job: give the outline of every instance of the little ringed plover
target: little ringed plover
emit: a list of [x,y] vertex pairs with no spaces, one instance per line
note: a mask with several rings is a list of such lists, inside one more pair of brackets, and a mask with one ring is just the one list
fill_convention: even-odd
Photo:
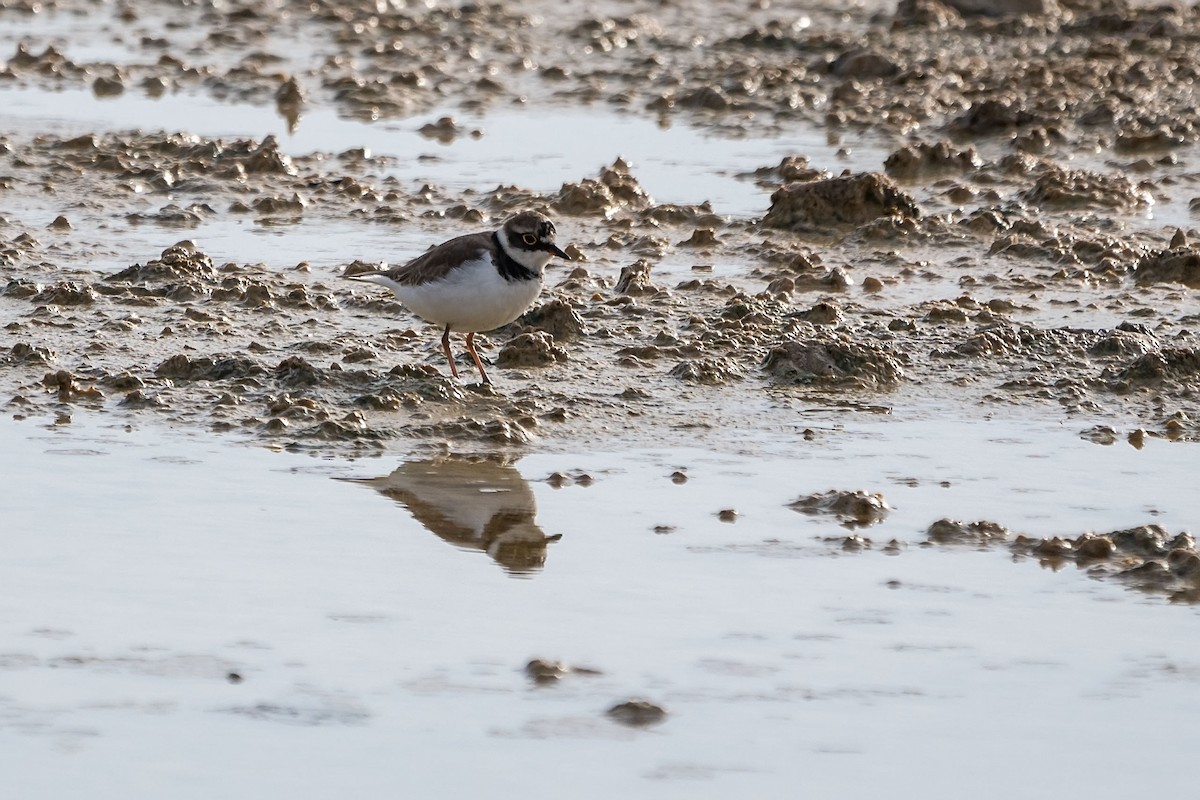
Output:
[[540,293],[544,268],[553,255],[570,261],[570,256],[555,244],[556,229],[550,219],[538,212],[526,211],[511,217],[496,231],[462,235],[438,245],[406,264],[390,269],[352,275],[353,280],[374,282],[390,289],[407,308],[423,319],[444,328],[441,344],[455,378],[458,374],[451,352],[449,338],[451,331],[465,332],[467,348],[484,383],[491,383],[473,343],[475,333],[492,330],[512,322],[530,307]]

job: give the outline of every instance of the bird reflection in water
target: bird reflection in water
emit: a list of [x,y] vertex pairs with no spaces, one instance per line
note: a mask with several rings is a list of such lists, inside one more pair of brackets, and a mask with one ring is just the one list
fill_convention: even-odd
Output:
[[536,501],[528,483],[515,468],[497,460],[472,460],[460,458],[443,458],[434,460],[406,462],[387,476],[356,481],[370,486],[404,506],[418,522],[440,538],[460,548],[484,551],[510,574],[529,574],[542,568],[546,560],[548,543],[560,539],[561,535],[546,536],[536,522]]

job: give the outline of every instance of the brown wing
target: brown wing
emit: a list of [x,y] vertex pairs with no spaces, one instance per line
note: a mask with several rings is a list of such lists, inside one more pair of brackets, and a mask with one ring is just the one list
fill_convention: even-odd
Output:
[[457,237],[434,247],[406,264],[378,273],[401,285],[419,286],[429,282],[438,280],[464,261],[470,260],[492,250],[492,233],[481,232]]

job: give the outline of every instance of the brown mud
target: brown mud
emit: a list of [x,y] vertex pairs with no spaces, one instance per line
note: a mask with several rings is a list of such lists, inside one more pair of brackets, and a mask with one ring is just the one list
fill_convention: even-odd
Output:
[[[1136,591],[1165,597],[1174,603],[1193,604],[1200,602],[1200,556],[1193,536],[1186,532],[1173,534],[1160,525],[1152,524],[1102,533],[1086,532],[1073,536],[1033,537],[1013,532],[999,523],[983,520],[967,523],[951,519],[941,519],[931,524],[920,547],[936,547],[1007,548],[1015,560],[1036,560],[1040,566],[1057,571],[1072,565],[1095,578],[1114,578]],[[853,536],[844,540],[842,549],[855,552],[872,548],[876,545],[868,538]],[[882,547],[887,552],[899,552],[898,542],[892,541]]]
[[[524,174],[488,192],[406,184],[387,173],[396,159],[362,150],[288,155],[274,137],[231,139],[120,128],[75,135],[20,129],[0,132],[0,400],[11,415],[140,414],[323,453],[352,454],[427,447],[464,451],[531,443],[553,449],[635,442],[737,444],[800,435],[800,409],[1043,414],[1183,440],[1199,437],[1200,340],[1194,292],[1200,284],[1200,237],[1185,209],[1168,225],[1146,214],[1200,205],[1200,128],[1178,109],[1196,108],[1200,18],[1179,8],[1084,0],[990,5],[1016,13],[978,14],[972,3],[927,0],[849,9],[819,4],[802,16],[771,5],[682,2],[611,17],[560,5],[310,3],[95,7],[88,2],[0,0],[0,19],[23,24],[49,17],[55,35],[23,35],[0,66],[0,90],[89,88],[98,96],[192,93],[276,108],[294,129],[318,106],[358,120],[404,119],[438,142],[487,135],[437,111],[589,106],[750,139],[817,127],[851,159],[858,138],[888,141],[891,157],[835,174],[800,153],[743,177],[765,190],[758,216],[732,216],[706,202],[657,203],[614,143],[611,166],[586,168],[555,192],[523,187]],[[353,265],[265,264],[263,251],[218,264],[190,231],[232,219],[299,231],[395,229],[420,247],[378,253],[373,261],[404,261],[426,244],[492,225],[525,207],[553,213],[574,262],[551,267],[542,299],[521,321],[481,338],[481,352],[496,367],[494,387],[452,380],[431,330],[384,294],[340,278]],[[91,28],[111,58],[71,57]],[[128,267],[107,273],[93,267],[98,254]]]

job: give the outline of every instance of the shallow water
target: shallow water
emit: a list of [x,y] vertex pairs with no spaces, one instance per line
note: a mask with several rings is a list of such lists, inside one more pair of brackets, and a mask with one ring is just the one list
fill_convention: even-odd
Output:
[[639,181],[659,203],[711,202],[716,213],[758,217],[769,207],[769,192],[738,176],[797,152],[807,153],[815,165],[831,168],[879,169],[887,150],[867,139],[847,159],[836,154],[840,148],[815,129],[783,136],[733,139],[684,124],[659,123],[602,106],[495,110],[482,115],[445,110],[468,132],[443,144],[419,134],[418,129],[444,115],[436,112],[409,120],[366,122],[339,117],[330,107],[306,109],[293,133],[273,107],[220,101],[192,93],[169,94],[157,99],[128,92],[116,98],[98,98],[88,89],[52,91],[3,87],[0,91],[0,105],[6,109],[5,124],[10,132],[55,131],[64,135],[134,130],[183,132],[209,137],[277,137],[283,150],[292,156],[360,148],[397,160],[384,173],[418,185],[427,182],[455,190],[489,191],[500,185],[516,184],[544,193],[589,175],[620,157],[631,163]]
[[[924,527],[941,515],[991,519],[1028,533],[1069,533],[1156,521],[1175,531],[1200,513],[1187,481],[1189,448],[1153,440],[1143,451],[1083,443],[1072,431],[1001,421],[971,425],[857,421],[765,458],[697,450],[522,456],[505,491],[535,505],[535,525],[550,536],[544,568],[514,575],[476,548],[452,546],[416,521],[401,503],[344,478],[375,479],[402,466],[396,459],[318,460],[145,426],[111,425],[99,419],[54,427],[4,421],[3,612],[0,616],[0,758],[12,796],[75,796],[103,784],[102,796],[157,797],[166,784],[180,797],[328,796],[331,791],[505,794],[552,797],[776,795],[797,790],[853,797],[887,784],[896,798],[939,796],[972,784],[980,796],[1112,796],[1177,789],[1179,776],[1164,770],[1097,771],[1096,755],[1118,742],[1130,764],[1186,757],[1190,722],[1200,708],[1194,609],[1131,593],[1070,568],[1057,574],[1003,550],[954,552],[916,547]],[[797,515],[784,504],[808,492],[853,487],[883,492],[896,510],[868,536],[913,543],[895,557],[872,551],[850,556],[822,539],[847,533],[832,518]],[[606,707],[643,696],[668,710],[666,722],[641,731],[609,721]],[[535,656],[601,671],[538,688],[522,672]],[[480,493],[479,519],[495,508],[495,493]],[[568,477],[558,490],[544,480],[557,471]],[[728,507],[740,514],[731,525],[715,515]]]
[[[414,189],[426,183],[455,192],[485,192],[511,184],[547,193],[591,175],[620,157],[630,162],[639,181],[657,202],[686,204],[709,201],[716,213],[741,217],[759,217],[770,206],[769,192],[742,175],[798,151],[808,153],[815,164],[839,170],[852,164],[816,129],[785,137],[732,139],[683,124],[665,125],[603,107],[523,109],[454,116],[466,131],[481,130],[479,138],[466,134],[444,144],[418,134],[419,127],[438,118],[438,113],[403,121],[364,122],[340,117],[329,107],[307,109],[294,133],[273,107],[219,101],[203,95],[184,93],[153,98],[129,92],[115,98],[99,98],[87,89],[44,90],[0,87],[0,106],[6,109],[3,134],[28,135],[51,132],[62,137],[136,130],[182,132],[208,137],[277,137],[283,152],[296,156],[364,148],[374,156],[387,158],[377,177],[397,179]],[[104,210],[71,209],[72,241],[87,244],[86,268],[110,273],[152,259],[164,247],[182,238],[192,239],[219,263],[244,260],[256,252],[281,269],[305,261],[331,274],[353,259],[402,263],[427,247],[429,232],[392,225],[364,226],[361,220],[319,219],[267,226],[239,215],[222,215],[193,226],[133,224]],[[60,197],[49,195],[26,202],[19,211],[22,221],[42,227],[63,211]],[[857,148],[851,157],[857,168],[879,169],[886,151],[879,142]],[[165,201],[148,199],[145,211],[154,211]]]

